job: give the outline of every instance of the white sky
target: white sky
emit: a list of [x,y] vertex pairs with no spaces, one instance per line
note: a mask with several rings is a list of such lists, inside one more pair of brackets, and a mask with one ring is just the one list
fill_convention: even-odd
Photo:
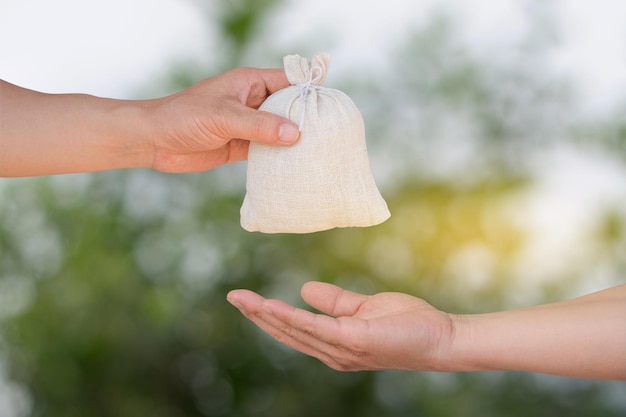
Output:
[[132,90],[152,77],[165,73],[173,60],[198,55],[206,47],[209,31],[204,27],[202,19],[189,2],[182,0],[99,0],[95,1],[71,0],[0,0],[0,78],[31,88],[51,92],[79,92],[118,97],[132,94]]
[[[128,97],[152,77],[165,74],[174,60],[210,60],[215,38],[191,0],[0,0],[0,78],[35,89],[53,92],[77,91],[107,96]],[[433,10],[446,9],[461,22],[466,39],[477,47],[504,53],[507,47],[523,36],[527,29],[523,11],[539,1],[503,0],[491,2],[472,0],[461,2],[449,0],[316,0],[292,0],[275,20],[272,38],[276,45],[289,45],[295,39],[302,44],[315,33],[320,46],[307,44],[312,50],[331,52],[334,64],[340,67],[359,62],[374,66],[381,63],[380,54],[406,34],[407,29],[423,24]],[[612,101],[626,89],[626,2],[619,0],[560,0],[549,2],[557,11],[562,36],[560,49],[554,57],[554,64],[562,71],[576,75],[592,103],[600,105]]]

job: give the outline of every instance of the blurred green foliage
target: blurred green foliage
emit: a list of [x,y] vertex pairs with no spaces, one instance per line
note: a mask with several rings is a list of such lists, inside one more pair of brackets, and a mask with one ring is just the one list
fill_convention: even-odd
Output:
[[[510,208],[534,181],[525,159],[568,126],[556,109],[570,100],[564,86],[517,62],[489,63],[468,53],[445,19],[436,19],[398,49],[396,75],[381,86],[366,78],[346,80],[345,86],[363,110],[374,165],[387,173],[381,187],[393,217],[381,226],[365,229],[339,229],[307,235],[267,235],[246,232],[239,226],[239,210],[244,194],[245,164],[239,163],[201,174],[175,175],[139,170],[4,182],[0,207],[0,270],[2,347],[11,380],[20,384],[31,404],[29,416],[103,416],[362,416],[622,416],[626,405],[615,398],[620,383],[586,381],[512,372],[463,374],[445,374],[392,371],[341,373],[281,346],[259,331],[224,300],[232,288],[247,288],[300,305],[298,289],[311,279],[330,281],[361,292],[402,291],[421,296],[439,308],[456,312],[478,312],[511,307],[520,301],[511,292],[520,285],[515,258],[528,243],[527,231],[511,216]],[[216,21],[233,50],[224,65],[237,66],[264,21],[281,3],[277,1],[225,1]],[[588,262],[608,262],[624,277],[625,208],[611,207],[599,222],[589,250],[597,255]],[[568,275],[528,303],[558,299],[565,285],[585,277]],[[458,147],[462,155],[442,175],[437,165]],[[586,129],[578,125],[569,136],[577,147],[576,133]],[[178,78],[180,89],[194,78]],[[463,131],[459,141],[445,139]],[[600,139],[591,146],[605,148]]]

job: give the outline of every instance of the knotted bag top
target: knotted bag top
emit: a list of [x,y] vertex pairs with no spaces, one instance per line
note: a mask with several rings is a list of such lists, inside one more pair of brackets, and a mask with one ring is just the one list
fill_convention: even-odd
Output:
[[284,67],[287,78],[290,84],[299,87],[300,91],[300,99],[303,103],[301,116],[298,125],[299,130],[302,131],[305,115],[308,95],[315,86],[321,86],[325,79],[330,60],[330,56],[325,53],[319,53],[313,57],[311,61],[298,55],[288,55],[283,58]]
[[325,80],[330,60],[329,54],[323,53],[319,53],[313,57],[311,61],[298,55],[288,55],[283,58],[284,68],[288,80],[291,85],[321,85]]

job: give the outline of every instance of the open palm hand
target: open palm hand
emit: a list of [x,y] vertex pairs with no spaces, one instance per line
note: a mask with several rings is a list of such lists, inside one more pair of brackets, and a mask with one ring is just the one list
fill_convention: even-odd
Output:
[[355,293],[327,283],[309,282],[303,286],[301,293],[304,300],[310,305],[326,314],[317,314],[290,306],[282,301],[266,299],[248,290],[234,290],[229,293],[228,300],[259,327],[280,342],[322,361],[333,369],[347,371],[386,369],[438,370],[441,357],[449,346],[453,335],[453,321],[449,315],[436,309],[421,299],[403,293],[381,293],[370,296]]

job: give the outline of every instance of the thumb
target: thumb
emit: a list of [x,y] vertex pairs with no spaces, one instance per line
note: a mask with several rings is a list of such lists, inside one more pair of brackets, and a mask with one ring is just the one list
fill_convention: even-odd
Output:
[[345,316],[352,316],[356,314],[361,306],[368,298],[368,296],[349,291],[332,284],[312,281],[304,284],[301,290],[301,295],[306,303],[322,312],[336,317]]
[[242,105],[235,117],[229,118],[228,128],[230,137],[248,140],[269,145],[290,145],[297,141],[299,134],[298,128],[294,123],[287,119],[268,112],[256,110]]

